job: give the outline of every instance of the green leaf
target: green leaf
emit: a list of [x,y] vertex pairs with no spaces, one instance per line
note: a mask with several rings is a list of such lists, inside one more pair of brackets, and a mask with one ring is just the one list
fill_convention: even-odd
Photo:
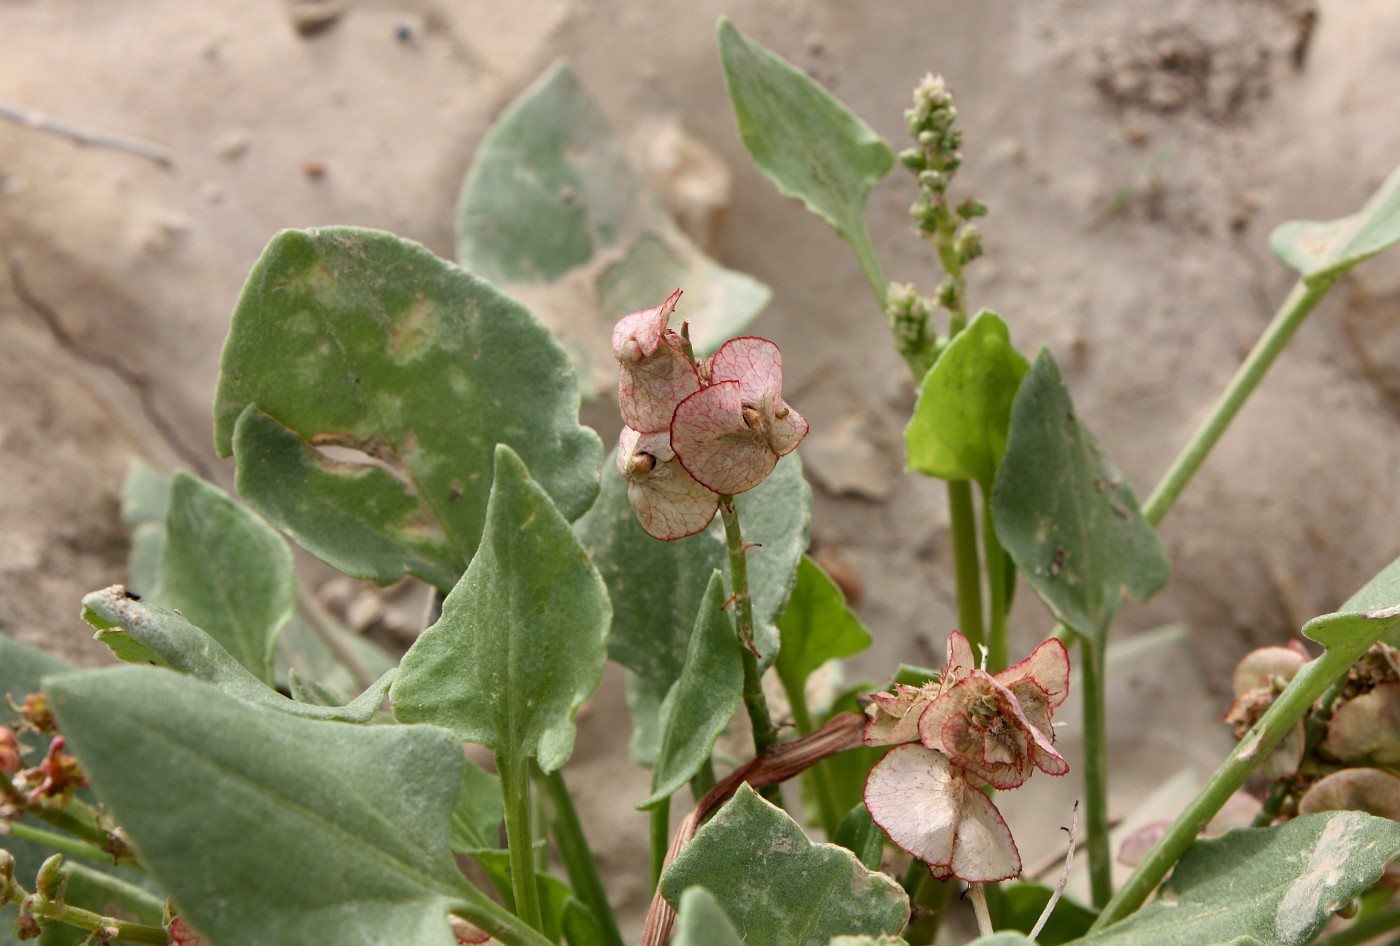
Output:
[[611,327],[622,315],[657,305],[679,286],[685,290],[681,317],[688,321],[697,350],[706,354],[740,331],[766,306],[770,293],[766,286],[744,274],[725,269],[705,255],[684,233],[635,167],[599,109],[567,65],[559,62],[509,106],[482,142],[464,182],[457,211],[457,255],[462,264],[529,305],[560,336],[589,392],[600,393],[616,386],[617,366],[610,348]]
[[714,570],[688,642],[687,656],[681,674],[660,706],[661,741],[653,773],[652,794],[635,807],[646,810],[670,796],[688,782],[709,758],[716,739],[725,729],[740,706],[744,681],[741,654],[737,633],[723,609],[726,597],[720,571]]
[[1358,812],[1347,811],[1301,816],[1274,828],[1234,830],[1219,838],[1197,841],[1176,868],[1154,902],[1099,933],[1073,941],[1076,946],[1197,946],[1233,942],[1255,942],[1281,946],[1309,944],[1335,912],[1379,880],[1388,861],[1400,852],[1400,823]]
[[596,493],[601,446],[593,430],[578,425],[578,390],[563,350],[537,318],[489,284],[393,234],[350,228],[281,232],[270,242],[244,286],[223,353],[215,410],[215,440],[220,455],[236,454],[238,492],[255,508],[314,554],[346,573],[388,584],[408,572],[447,590],[475,552],[483,526],[495,444],[506,443],[521,455],[567,519],[586,511]]
[[902,929],[909,916],[908,900],[901,888],[887,875],[867,870],[850,851],[832,844],[813,844],[792,819],[744,784],[721,810],[699,830],[691,843],[674,859],[661,878],[660,890],[674,906],[691,886],[703,886],[713,894],[749,946],[825,946],[832,937],[844,934],[893,934]]
[[142,459],[134,457],[129,462],[121,493],[121,514],[124,522],[131,531],[131,551],[128,557],[128,586],[139,592],[148,593],[155,588],[170,479]]
[[291,551],[277,532],[216,487],[182,470],[171,477],[153,599],[162,606],[176,610],[212,637],[241,664],[265,683],[272,684],[272,660],[278,633],[294,613],[298,592]]
[[741,137],[759,169],[772,180],[782,194],[799,200],[852,245],[869,244],[863,213],[869,192],[894,166],[890,147],[836,98],[800,70],[740,32],[726,16],[718,24],[719,45],[726,81]]
[[1013,401],[1009,442],[992,491],[993,520],[999,538],[1031,586],[1059,620],[1080,633],[1099,639],[1120,602],[1123,589],[1141,602],[1158,590],[1168,581],[1170,565],[1157,535],[1143,518],[1133,492],[1085,424],[1078,419],[1056,364],[1047,350],[1041,350]]
[[293,701],[265,684],[231,656],[219,643],[176,612],[128,597],[120,585],[84,596],[84,618],[99,630],[95,636],[123,661],[168,667],[211,684],[223,692],[243,702],[310,719],[367,722],[378,709],[395,671],[388,671],[360,696],[341,707],[327,707]]
[[99,793],[128,834],[146,866],[193,925],[223,946],[294,942],[303,946],[385,943],[453,944],[445,916],[472,896],[447,847],[447,824],[461,780],[462,753],[450,733],[431,727],[367,727],[310,721],[242,703],[199,681],[157,668],[122,667],[49,678],[45,687],[61,727]]
[[830,660],[851,656],[866,649],[872,640],[869,632],[847,605],[839,588],[814,561],[804,555],[798,568],[797,581],[786,608],[777,622],[781,638],[781,647],[775,662],[776,670],[788,694],[800,693],[811,673]]
[[690,631],[713,570],[728,562],[723,539],[713,530],[672,541],[657,540],[643,531],[628,499],[626,483],[617,470],[615,451],[604,464],[598,501],[575,525],[575,530],[608,587],[614,610],[608,645],[608,657],[642,677],[658,702],[678,679],[684,662]]
[[[800,457],[795,451],[780,459],[773,472],[757,487],[734,498],[745,542],[758,544],[747,553],[748,574],[755,626],[755,644],[758,650],[760,670],[766,670],[771,665],[779,650],[779,636],[776,623],[786,607],[797,580],[798,569],[810,541],[812,493],[803,475]],[[721,529],[717,521],[713,528]]]
[[[1047,886],[1027,882],[1018,882],[1002,886],[999,898],[999,910],[993,910],[994,927],[1028,933],[1034,928],[1054,892]],[[1057,903],[1049,919],[1035,941],[1040,946],[1060,946],[1086,934],[1097,916],[1095,912],[1063,896]]]
[[499,776],[483,769],[467,758],[463,771],[462,788],[452,813],[450,846],[454,852],[473,855],[484,851],[499,850],[501,846],[501,832],[504,815]]
[[1396,168],[1358,213],[1328,222],[1292,221],[1277,227],[1270,236],[1270,246],[1284,264],[1301,273],[1305,282],[1314,285],[1335,279],[1353,267],[1400,241],[1400,168]]
[[463,740],[476,742],[511,760],[535,757],[546,772],[561,767],[572,751],[575,712],[600,683],[606,656],[605,639],[611,616],[606,587],[562,515],[511,448],[501,444],[496,451],[495,473],[481,545],[465,575],[444,601],[441,619],[421,635],[403,659],[391,695],[396,717],[407,722],[432,722],[449,728]]
[[969,946],[1037,946],[1037,941],[1033,941],[1018,932],[1000,932],[987,936],[978,938],[970,943]]
[[1010,343],[1009,331],[998,315],[985,309],[949,343],[922,382],[919,396],[905,433],[909,467],[931,476],[952,480],[975,480],[988,496],[1006,448],[1013,400],[1028,367],[1026,360]]
[[1379,611],[1400,606],[1400,557],[1393,561],[1353,595],[1339,610],[1343,612],[1358,613]]
[[741,937],[717,900],[708,890],[700,886],[692,886],[684,891],[680,898],[673,942],[675,946],[745,946],[745,940]]
[[881,869],[884,849],[885,837],[883,830],[874,822],[868,809],[863,802],[859,802],[843,817],[832,842],[851,851],[867,869],[874,871]]
[[[301,614],[294,614],[278,638],[274,668],[279,684],[284,682],[298,701],[331,706],[344,701],[358,688],[360,679],[373,679],[397,667],[398,659],[368,637],[353,632],[334,621],[327,621],[315,630]],[[357,666],[352,669],[346,661],[353,661]]]

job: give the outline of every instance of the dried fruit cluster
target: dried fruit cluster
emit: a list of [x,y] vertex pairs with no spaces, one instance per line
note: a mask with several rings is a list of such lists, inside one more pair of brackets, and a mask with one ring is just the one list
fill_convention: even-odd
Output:
[[938,880],[956,876],[970,883],[995,882],[1019,875],[1022,862],[1008,827],[983,788],[1012,789],[1023,784],[1037,767],[1050,775],[1064,775],[1070,767],[1055,749],[1051,716],[1068,694],[1069,668],[1067,651],[1057,639],[1044,642],[1026,660],[993,676],[976,665],[968,639],[954,631],[947,642],[947,664],[943,674],[920,687],[896,684],[894,692],[873,694],[864,739],[867,744],[895,746],[871,771],[865,790],[865,802],[872,816],[896,845],[927,864]]
[[678,289],[661,305],[624,316],[614,328],[611,347],[620,364],[619,404],[624,424],[617,455],[618,468],[628,483],[629,498],[645,531],[658,539],[676,539],[699,532],[711,523],[722,497],[750,491],[771,473],[779,458],[794,450],[808,431],[808,422],[782,399],[782,356],[774,342],[758,337],[738,337],[727,342],[706,361],[696,362],[688,338],[667,327],[682,291]]

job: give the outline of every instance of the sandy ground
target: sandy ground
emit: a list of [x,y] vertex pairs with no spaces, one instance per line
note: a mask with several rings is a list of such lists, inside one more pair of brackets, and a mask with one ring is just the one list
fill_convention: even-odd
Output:
[[[208,409],[227,320],[243,278],[276,229],[338,223],[388,228],[452,257],[452,203],[471,154],[496,113],[559,56],[567,57],[624,138],[655,124],[678,126],[717,155],[732,187],[713,252],[771,285],[774,302],[756,327],[785,350],[785,394],[813,424],[803,452],[817,491],[814,543],[849,566],[878,644],[858,669],[879,679],[899,660],[934,663],[953,615],[941,486],[902,473],[901,431],[913,394],[851,255],[820,222],[774,192],[742,152],[725,99],[712,33],[719,13],[816,76],[899,148],[910,87],[928,70],[944,73],[958,97],[968,159],[958,187],[991,205],[983,227],[988,256],[970,270],[972,304],[1001,312],[1023,351],[1048,345],[1064,369],[1080,413],[1144,495],[1214,399],[1292,282],[1265,246],[1270,228],[1290,218],[1326,219],[1354,211],[1400,160],[1392,91],[1400,80],[1400,6],[1386,0],[1065,0],[1042,3],[784,0],[763,4],[431,0],[349,4],[320,31],[299,32],[293,4],[269,0],[0,1],[0,99],[85,127],[137,136],[167,149],[170,165],[0,121],[0,535],[0,630],[93,661],[76,609],[80,594],[122,578],[125,545],[116,499],[127,456],[140,453],[166,469],[183,464],[227,485],[232,468],[212,455]],[[1233,663],[1249,645],[1281,641],[1311,616],[1331,610],[1400,551],[1400,265],[1391,254],[1346,280],[1304,329],[1164,527],[1176,582],[1148,606],[1123,613],[1124,633],[1183,621],[1182,641],[1121,678],[1115,706],[1122,746],[1148,760],[1115,797],[1126,811],[1166,774],[1218,750],[1208,701],[1178,699],[1203,685],[1218,699]],[[889,277],[932,288],[938,276],[904,216],[913,191],[898,171],[872,196],[871,229]],[[622,705],[613,679],[583,724],[574,783],[643,795],[641,775],[619,790],[611,725]],[[643,824],[588,805],[617,900],[636,915]],[[1029,645],[1049,623],[1029,594],[1022,596],[1014,630]]]

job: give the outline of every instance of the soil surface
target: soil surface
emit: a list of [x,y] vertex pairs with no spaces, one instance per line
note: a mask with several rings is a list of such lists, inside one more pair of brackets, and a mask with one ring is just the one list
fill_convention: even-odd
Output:
[[[1289,219],[1328,219],[1355,211],[1400,160],[1393,91],[1400,83],[1400,6],[1387,0],[1045,0],[1041,3],[787,0],[766,4],[407,0],[374,2],[0,0],[0,101],[75,127],[137,138],[159,147],[163,160],[0,120],[0,520],[0,629],[87,663],[103,660],[77,615],[80,595],[123,578],[126,546],[117,500],[128,456],[193,469],[228,487],[232,466],[213,457],[209,414],[220,348],[240,285],[268,238],[280,228],[349,224],[389,229],[453,257],[452,205],[473,151],[497,113],[557,58],[566,56],[642,164],[658,170],[657,128],[695,145],[700,189],[686,221],[724,262],[770,284],[774,301],[755,327],[785,350],[785,395],[812,423],[802,451],[817,493],[813,545],[847,580],[878,643],[851,671],[883,681],[898,661],[937,665],[954,612],[942,485],[904,472],[901,434],[914,392],[851,254],[821,222],[775,192],[744,153],[728,108],[713,37],[719,14],[818,78],[899,149],[911,87],[928,71],[943,73],[957,97],[967,159],[954,190],[990,205],[982,227],[987,255],[969,269],[971,304],[1000,312],[1024,352],[1048,345],[1064,371],[1078,411],[1143,497],[1202,418],[1293,282],[1266,248],[1270,229]],[[1229,669],[1250,646],[1282,642],[1312,616],[1332,610],[1400,552],[1400,257],[1390,254],[1359,268],[1309,320],[1161,530],[1176,572],[1169,590],[1120,616],[1120,635],[1180,625],[1125,651],[1113,698],[1118,813],[1137,811],[1173,773],[1206,771],[1218,756]],[[613,893],[633,932],[644,905],[645,819],[615,801],[646,795],[646,775],[619,762],[620,674],[588,709],[571,769]],[[906,217],[912,182],[898,169],[871,197],[870,226],[888,276],[932,291],[940,273]],[[402,635],[420,610],[380,609],[341,583],[325,595]],[[1028,650],[1051,623],[1025,588],[1013,621],[1019,649]],[[1011,812],[1050,854],[1063,815],[1047,817]],[[617,424],[600,405],[587,415],[609,437]]]

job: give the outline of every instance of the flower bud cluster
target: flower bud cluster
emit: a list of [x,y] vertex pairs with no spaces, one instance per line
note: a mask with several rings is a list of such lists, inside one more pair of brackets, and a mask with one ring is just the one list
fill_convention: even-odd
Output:
[[793,450],[808,432],[808,422],[782,399],[782,355],[773,341],[755,337],[732,338],[704,362],[696,362],[687,337],[667,327],[682,292],[678,289],[661,305],[624,316],[613,329],[612,347],[620,366],[619,405],[624,424],[617,452],[617,467],[628,484],[628,497],[645,531],[659,539],[676,539],[704,530],[713,519],[722,498],[750,490],[767,478],[780,458]]
[[1051,717],[1068,694],[1069,668],[1067,651],[1057,639],[1044,642],[1023,662],[993,676],[975,665],[968,639],[955,631],[948,640],[945,672],[921,687],[896,685],[894,692],[873,694],[864,739],[867,745],[894,745],[869,774],[864,799],[873,819],[896,845],[926,863],[936,879],[959,878],[970,883],[994,882],[1019,875],[1020,857],[1008,827],[982,788],[1013,789],[1024,783],[1036,768],[1055,776],[1066,774],[1069,765],[1055,749]]

